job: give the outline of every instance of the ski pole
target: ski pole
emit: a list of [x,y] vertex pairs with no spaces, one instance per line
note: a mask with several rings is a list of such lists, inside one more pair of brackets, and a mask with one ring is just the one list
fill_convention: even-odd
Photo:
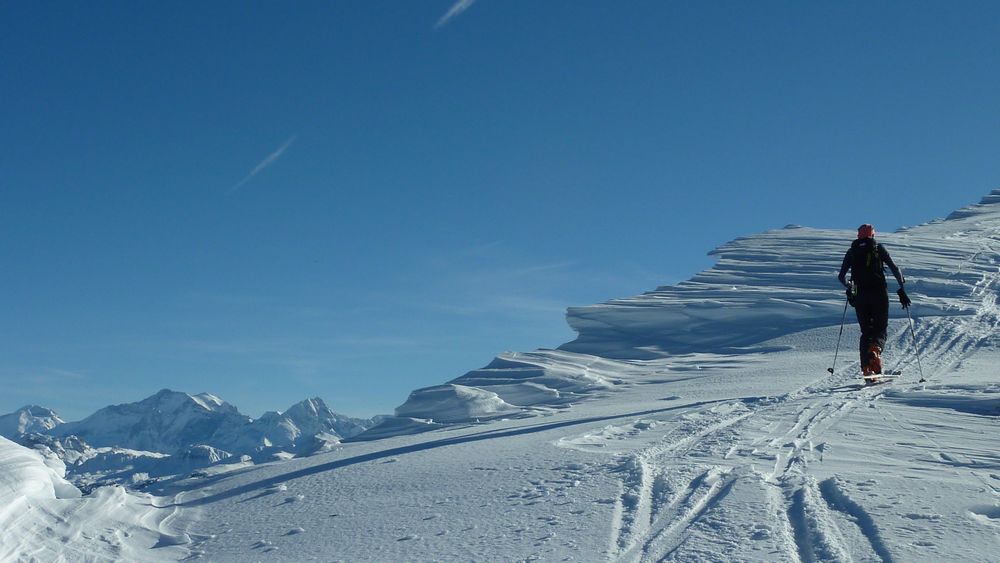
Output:
[[904,310],[906,310],[913,342],[914,350],[917,360],[920,376],[919,384],[927,381],[923,374],[919,350],[917,344],[912,318],[909,311],[909,306]]
[[826,370],[831,374],[833,374],[839,352],[839,348],[846,318],[846,314],[849,301],[848,299],[845,299],[844,311],[843,312],[841,324],[833,362],[833,366]]

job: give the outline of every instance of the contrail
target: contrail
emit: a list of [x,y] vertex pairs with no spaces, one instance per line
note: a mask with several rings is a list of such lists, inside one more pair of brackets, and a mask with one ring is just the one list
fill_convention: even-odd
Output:
[[229,190],[230,195],[238,190],[260,172],[275,162],[290,146],[296,139],[297,136],[294,135],[287,140],[276,150],[269,155],[254,167],[250,173]]
[[469,8],[476,0],[459,0],[438,20],[433,29],[438,29],[449,23],[454,18]]

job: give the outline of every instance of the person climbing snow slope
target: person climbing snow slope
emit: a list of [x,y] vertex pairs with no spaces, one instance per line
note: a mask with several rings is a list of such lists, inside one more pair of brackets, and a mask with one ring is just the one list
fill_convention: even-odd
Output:
[[[889,301],[884,267],[888,266],[899,285],[897,293],[903,308],[907,308],[911,302],[903,288],[905,280],[902,273],[893,261],[885,247],[875,240],[875,229],[870,223],[859,226],[857,238],[846,253],[837,279],[847,288],[847,299],[855,309],[861,332],[859,346],[862,371],[864,376],[878,375],[882,373],[881,355],[886,340],[889,312]],[[851,274],[851,281],[845,280],[849,269]]]

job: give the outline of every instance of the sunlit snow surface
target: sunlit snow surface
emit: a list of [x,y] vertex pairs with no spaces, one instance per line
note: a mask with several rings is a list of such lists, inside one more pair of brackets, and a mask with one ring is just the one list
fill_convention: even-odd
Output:
[[1000,193],[933,223],[878,236],[907,275],[917,343],[895,298],[885,357],[887,368],[904,370],[902,379],[862,388],[856,356],[857,331],[849,310],[835,375],[828,375],[845,303],[835,275],[853,233],[790,227],[740,239],[717,250],[718,265],[679,285],[600,305],[570,309],[568,319],[581,337],[557,350],[503,354],[489,365],[445,384],[415,391],[394,417],[332,451],[282,462],[241,466],[179,481],[153,493],[175,499],[182,515],[198,518],[187,530],[186,556],[215,561],[980,561],[995,561],[1000,550],[1000,457],[997,434],[1000,411],[1000,349],[996,337],[1000,236]]
[[0,437],[0,561],[172,561],[183,557],[189,552],[184,546],[192,541],[184,530],[186,526],[176,506],[159,507],[165,500],[148,495],[128,492],[123,487],[103,487],[86,496],[60,477],[64,469],[58,462],[43,459],[40,454]]

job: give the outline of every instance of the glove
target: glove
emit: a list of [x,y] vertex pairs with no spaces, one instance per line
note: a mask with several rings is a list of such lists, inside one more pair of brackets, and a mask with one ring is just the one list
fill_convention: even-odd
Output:
[[911,301],[902,287],[900,287],[897,292],[900,302],[901,306],[905,309],[911,305]]
[[853,288],[849,287],[846,290],[846,295],[848,303],[853,307],[854,305],[854,300],[855,294],[854,296]]

